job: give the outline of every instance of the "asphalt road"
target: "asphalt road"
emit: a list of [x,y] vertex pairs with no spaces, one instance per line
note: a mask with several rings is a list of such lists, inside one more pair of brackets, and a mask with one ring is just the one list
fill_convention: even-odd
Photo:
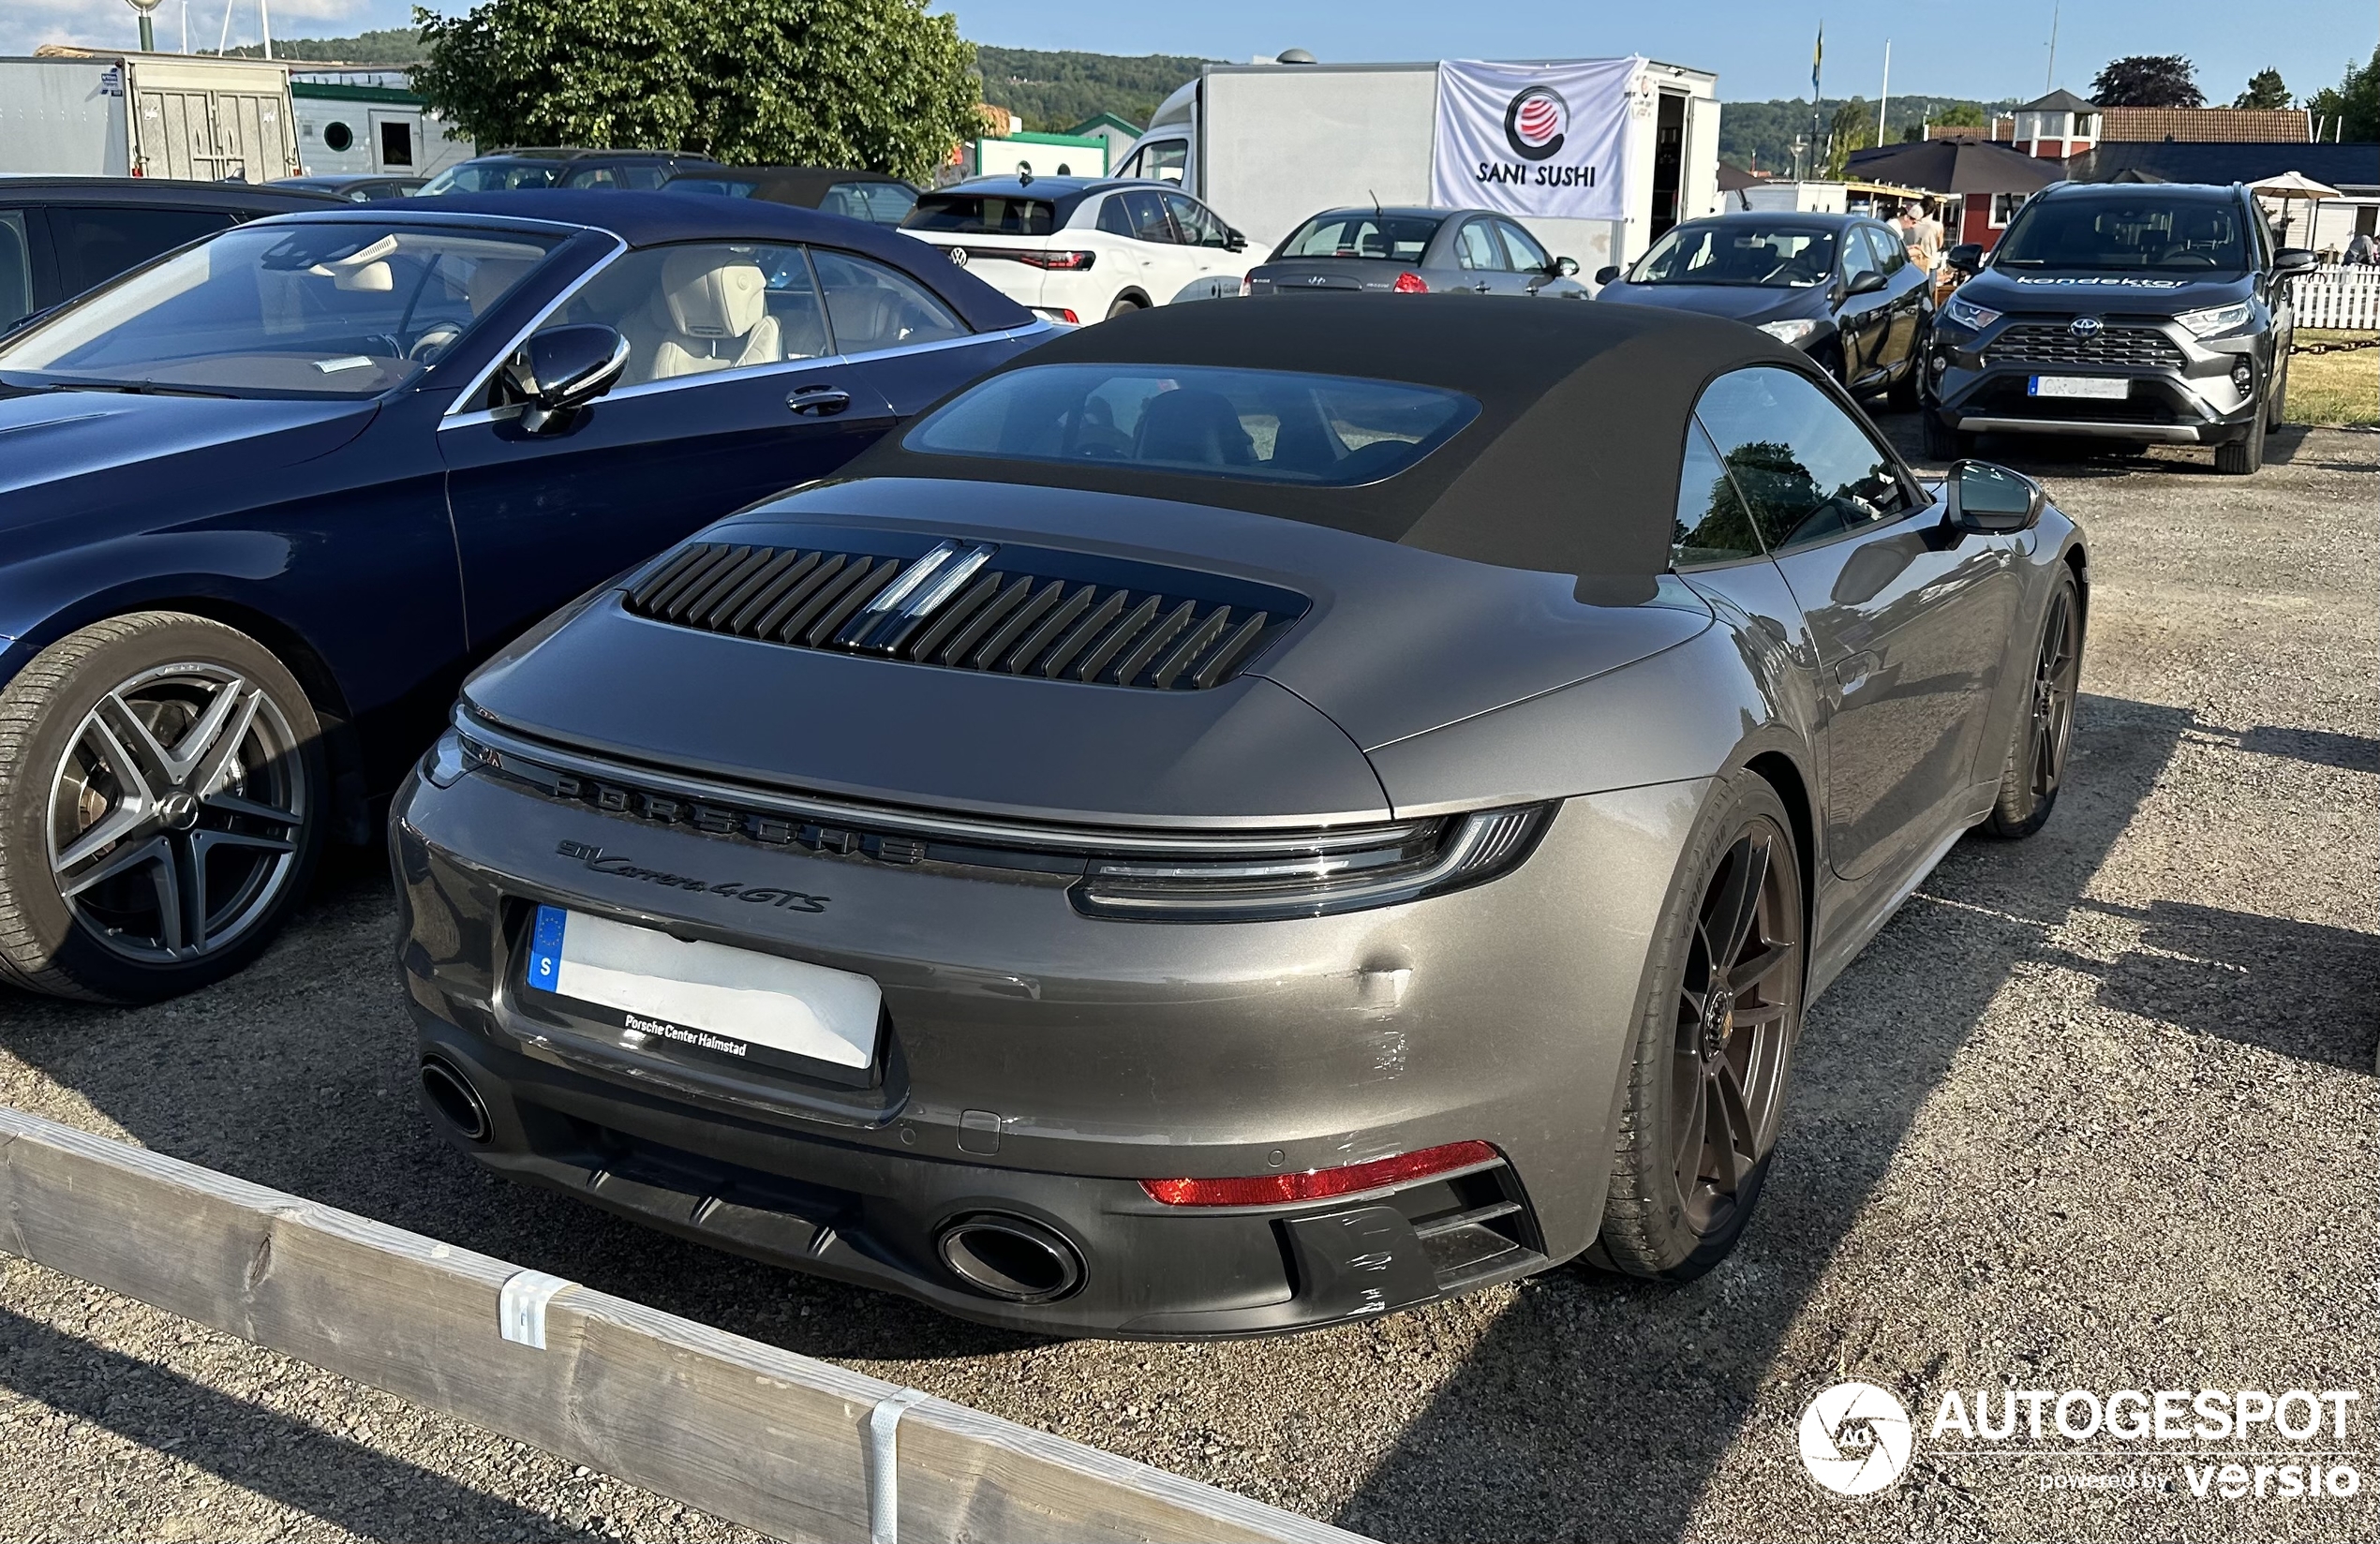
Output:
[[[2096,584],[2071,784],[2048,829],[2028,844],[1964,843],[1809,1017],[1781,1153],[1761,1214],[1735,1260],[1693,1286],[1661,1289],[1570,1269],[1428,1310],[1287,1341],[1195,1346],[1045,1343],[971,1328],[891,1298],[778,1273],[487,1179],[433,1137],[411,1103],[412,1035],[395,1000],[388,883],[372,855],[333,866],[302,922],[256,970],[200,997],[132,1013],[62,1006],[0,992],[0,1100],[841,1362],[1389,1539],[2370,1537],[2380,1516],[2374,1387],[2347,1442],[2363,1489],[2353,1500],[2199,1500],[2167,1455],[1963,1458],[1924,1439],[1941,1388],[2321,1388],[2380,1382],[2372,1282],[2380,1165],[2380,948],[2371,894],[2380,865],[2375,436],[2289,431],[2254,481],[2215,478],[2202,455],[2043,459],[2002,446],[2092,528]],[[0,1537],[386,1539],[736,1537],[718,1521],[23,1263],[0,1257]],[[1797,1457],[1796,1422],[1813,1392],[1849,1376],[1896,1389],[1920,1410],[1919,1455],[1896,1487],[1856,1501],[1814,1487]],[[2149,1474],[2157,1488],[2076,1492],[2047,1488],[2076,1473]]]

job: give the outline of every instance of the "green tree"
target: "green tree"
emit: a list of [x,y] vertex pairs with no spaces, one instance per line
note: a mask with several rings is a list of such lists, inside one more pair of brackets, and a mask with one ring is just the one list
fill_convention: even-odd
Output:
[[2324,126],[2324,139],[2336,137],[2363,143],[2380,139],[2380,50],[2376,48],[2371,60],[2359,67],[2351,62],[2341,86],[2323,88],[2307,100],[2305,107],[2319,119],[2332,120]]
[[2291,106],[2291,95],[2277,68],[2266,67],[2251,77],[2244,91],[2235,100],[2233,107],[2239,109],[2277,110]]
[[1968,101],[1959,101],[1947,104],[1935,112],[1927,121],[1935,126],[1982,127],[1988,126],[1989,116],[1980,104]]
[[429,58],[413,71],[415,89],[480,144],[550,144],[692,150],[733,162],[851,165],[927,180],[959,141],[974,131],[973,55],[949,15],[928,15],[924,0],[751,0],[725,7],[693,0],[486,0],[463,16],[446,18],[416,8]]
[[1829,179],[1839,179],[1844,175],[1851,153],[1874,144],[1876,111],[1872,105],[1855,96],[1837,109],[1829,120],[1824,176]]
[[2109,61],[2093,80],[2090,98],[2102,107],[2194,108],[2205,106],[2205,98],[2194,80],[2194,65],[2186,56],[2128,56]]

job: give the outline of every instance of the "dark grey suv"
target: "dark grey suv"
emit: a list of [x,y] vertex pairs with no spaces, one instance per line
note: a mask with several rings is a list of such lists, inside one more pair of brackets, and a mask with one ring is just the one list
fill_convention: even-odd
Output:
[[1951,265],[1971,275],[1935,314],[1926,370],[1926,449],[1931,456],[1965,457],[1977,432],[2001,431],[2213,446],[2219,471],[2246,476],[2261,465],[2266,433],[2281,421],[2294,319],[2290,281],[2318,260],[2308,249],[2277,249],[2262,212],[2243,186],[2070,185],[2046,187],[2021,210],[1986,264],[1973,245],[1952,249]]

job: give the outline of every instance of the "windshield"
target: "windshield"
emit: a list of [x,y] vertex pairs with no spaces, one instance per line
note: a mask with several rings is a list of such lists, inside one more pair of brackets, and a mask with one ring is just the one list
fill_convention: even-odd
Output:
[[2026,206],[1999,244],[1992,260],[1995,267],[2090,271],[2246,272],[2248,248],[2238,210],[2227,203],[2179,199],[2149,192],[2137,197],[2036,200]]
[[1344,486],[1377,482],[1406,470],[1472,420],[1480,408],[1472,399],[1448,391],[1366,379],[1263,370],[1135,364],[1052,364],[1015,370],[983,382],[922,421],[902,441],[913,452],[1040,461],[1116,465],[1264,482]]
[[1804,288],[1830,281],[1835,271],[1835,233],[1823,229],[1749,221],[1732,221],[1724,223],[1680,225],[1662,237],[1627,277],[1631,285],[1685,284]]
[[984,194],[941,193],[923,196],[902,224],[904,229],[943,232],[1023,236],[1049,235],[1055,228],[1056,206],[1050,200]]
[[507,160],[473,160],[457,164],[438,174],[418,190],[420,196],[538,188],[554,186],[559,167],[552,163]]
[[1417,264],[1442,221],[1432,215],[1387,215],[1372,212],[1340,212],[1314,217],[1297,230],[1274,254],[1275,259],[1380,259]]
[[234,394],[350,397],[372,396],[409,380],[445,353],[479,316],[501,300],[543,260],[558,237],[400,227],[357,219],[236,228],[88,297],[0,349],[0,374],[34,376],[37,382]]

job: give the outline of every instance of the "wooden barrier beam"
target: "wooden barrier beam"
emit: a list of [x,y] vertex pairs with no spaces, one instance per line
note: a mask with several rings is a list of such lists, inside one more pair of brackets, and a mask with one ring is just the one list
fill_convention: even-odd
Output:
[[503,1261],[21,1112],[0,1108],[0,1249],[531,1445],[782,1539],[840,1544],[897,1534],[912,1541],[968,1538],[1023,1544],[1102,1539],[1362,1544],[1359,1536],[948,1402],[925,1396],[897,1412],[897,1516],[870,1516],[870,1416],[902,1388],[582,1286],[565,1286],[543,1306],[543,1349],[503,1336],[498,1300],[519,1269]]

